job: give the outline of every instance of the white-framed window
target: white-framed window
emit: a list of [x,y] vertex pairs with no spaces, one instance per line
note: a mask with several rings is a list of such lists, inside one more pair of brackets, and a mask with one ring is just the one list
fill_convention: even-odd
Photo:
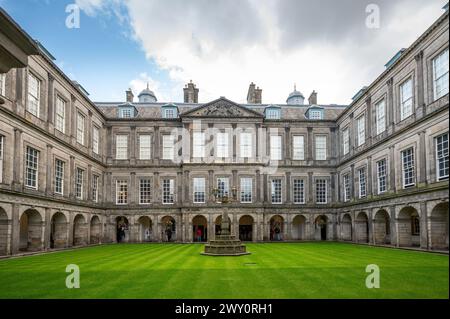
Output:
[[282,160],[282,136],[278,135],[271,135],[270,138],[270,159],[275,161],[280,160]]
[[305,202],[305,195],[304,180],[302,179],[294,179],[293,182],[293,200],[294,204],[304,204]]
[[93,152],[98,155],[99,153],[99,128],[95,126],[93,128],[92,144]]
[[163,159],[166,160],[174,160],[174,136],[165,134],[162,138],[163,146]]
[[55,193],[62,195],[63,195],[64,185],[64,163],[62,160],[56,159],[55,162]]
[[220,158],[226,158],[229,156],[228,153],[229,148],[228,133],[223,132],[219,132],[218,134],[217,132],[217,144],[216,142],[217,148],[217,157]]
[[163,113],[163,117],[166,118],[175,118],[176,116],[175,109],[171,108],[165,108]]
[[378,135],[382,133],[386,130],[386,106],[384,98],[383,100],[382,100],[376,104],[375,109],[376,107],[376,131],[377,135]]
[[324,135],[319,135],[315,137],[315,150],[316,160],[326,160],[327,158],[327,137]]
[[449,50],[448,48],[433,59],[433,68],[434,98],[435,100],[449,93]]
[[281,204],[282,202],[282,180],[280,179],[275,179],[271,180],[271,200],[272,204]]
[[322,113],[323,115],[322,111],[318,110],[310,110],[309,115],[309,119],[318,120],[319,120],[323,118]]
[[205,203],[205,201],[206,185],[205,178],[193,178],[193,191],[194,189],[193,196],[193,202],[196,203]]
[[25,182],[25,186],[30,188],[37,189],[38,189],[38,173],[39,155],[39,151],[31,147],[27,146],[26,151],[26,159]]
[[386,159],[382,159],[376,163],[377,167],[377,177],[378,195],[387,191],[387,164]]
[[116,159],[121,160],[127,159],[128,157],[128,135],[116,135]]
[[360,146],[364,144],[365,142],[365,116],[363,115],[357,119],[357,133],[358,131],[357,140],[357,145]]
[[410,78],[400,85],[400,118],[402,121],[412,115],[413,99],[413,94],[412,79]]
[[343,131],[342,135],[343,143],[343,155],[345,155],[349,153],[350,145],[350,139],[349,132],[349,128],[345,128]]
[[78,112],[77,115],[77,142],[82,145],[84,145],[85,129],[85,116]]
[[130,108],[122,108],[120,111],[120,117],[123,118],[132,118],[132,109]]
[[151,158],[151,135],[147,134],[143,134],[139,135],[139,156],[140,160],[150,160]]
[[218,180],[217,181],[218,197],[219,199],[225,196],[229,196],[230,195],[229,190],[229,178],[225,177],[220,177],[216,179]]
[[127,204],[128,200],[128,182],[125,180],[117,180],[116,183],[116,204],[118,205],[122,205]]
[[343,176],[344,190],[344,201],[346,202],[350,200],[351,198],[351,193],[350,180],[350,176],[351,175],[347,174]]
[[66,101],[61,98],[60,96],[57,96],[56,100],[55,117],[55,126],[57,130],[63,133],[65,133],[65,119]]
[[435,138],[436,152],[436,158],[437,178],[439,180],[448,179],[449,175],[449,134],[448,132]]
[[246,177],[240,179],[240,199],[241,203],[252,203],[252,185],[253,181],[252,178]]
[[5,140],[4,136],[0,135],[0,183],[4,182],[3,181],[3,173],[4,149]]
[[244,132],[240,133],[240,156],[243,158],[251,158],[252,156],[252,134],[248,132]]
[[205,156],[205,133],[203,132],[193,132],[193,157],[196,158],[204,158]]
[[281,114],[280,109],[266,109],[266,119],[279,119],[281,118]]
[[305,158],[304,153],[304,136],[302,135],[294,135],[293,138],[293,159],[296,160],[304,160]]
[[164,179],[163,182],[162,194],[163,204],[173,204],[174,202],[174,191],[175,187],[174,183],[175,183],[174,179]]
[[93,175],[92,186],[92,199],[94,202],[98,202],[98,198],[99,180],[99,176],[97,175]]
[[359,186],[359,198],[363,198],[366,197],[367,190],[366,185],[366,172],[365,168],[362,168],[358,170]]
[[30,72],[29,74],[28,72],[28,87],[27,106],[26,108],[28,112],[32,114],[37,117],[39,117],[40,101],[40,91],[41,81],[35,76]]
[[316,179],[316,203],[319,204],[326,204],[327,202],[327,180],[325,179]]
[[83,170],[80,168],[76,168],[75,183],[75,195],[77,199],[83,199],[84,185],[84,170]]
[[401,152],[402,166],[403,186],[404,188],[412,186],[416,185],[415,184],[415,167],[414,154],[414,150],[411,146],[411,148],[405,150]]
[[6,74],[4,73],[0,73],[0,95],[1,95],[5,96],[6,94]]
[[143,178],[144,179],[140,179],[139,194],[139,203],[142,204],[150,204],[152,199],[152,190],[151,179]]

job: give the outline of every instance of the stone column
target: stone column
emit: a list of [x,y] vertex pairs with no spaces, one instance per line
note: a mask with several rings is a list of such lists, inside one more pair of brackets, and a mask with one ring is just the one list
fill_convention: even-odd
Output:
[[287,204],[291,204],[292,203],[291,188],[291,172],[286,172],[286,202]]
[[417,93],[417,101],[416,106],[417,104],[416,113],[416,118],[418,118],[422,117],[426,115],[426,107],[424,99],[424,71],[423,52],[422,50],[415,56],[417,75],[416,79]]
[[[260,140],[260,134],[261,126],[260,124],[256,124],[255,127],[255,154],[254,156],[257,162],[260,162],[260,144],[259,138]],[[252,151],[253,153],[253,150]]]
[[158,162],[160,158],[160,133],[159,128],[160,127],[156,126],[154,128],[154,151],[153,158],[154,158],[156,162]]
[[138,201],[139,193],[139,188],[137,185],[136,176],[136,172],[130,172],[130,185],[129,196],[130,200],[129,202],[131,206],[137,205]]
[[93,181],[92,165],[90,164],[88,164],[87,175],[87,183],[86,188],[87,192],[87,196],[86,198],[90,201],[94,200],[93,199],[92,192],[92,179]]
[[353,112],[349,114],[349,119],[350,123],[348,128],[349,132],[349,152],[350,156],[354,154],[354,150],[355,148],[356,142],[355,142],[357,137],[355,133],[355,125],[354,114]]
[[49,125],[54,124],[54,78],[52,74],[48,72],[48,96],[47,103],[48,107],[47,112],[47,121]]
[[[208,173],[209,187],[211,190],[216,187],[215,183],[214,182],[214,172],[213,170],[209,170]],[[210,203],[214,203],[214,196],[210,193],[212,192],[208,192],[208,194],[206,194],[207,201]]]
[[421,201],[420,204],[420,247],[423,249],[430,249],[429,245],[429,241],[428,239],[429,237],[427,223],[428,219],[427,208],[427,202],[425,201]]
[[261,202],[261,177],[260,170],[256,170],[255,191],[256,189],[256,202],[259,203]]
[[130,146],[129,155],[130,163],[131,165],[135,165],[138,151],[139,151],[139,149],[137,145],[137,141],[136,126],[132,125],[133,126],[130,126],[131,131],[130,132]]
[[75,158],[72,154],[70,157],[69,164],[69,197],[72,199],[76,198],[75,197]]
[[284,162],[285,164],[289,164],[292,158],[292,153],[290,139],[290,127],[286,126],[285,129],[285,138],[284,157]]
[[14,141],[13,146],[14,144],[13,154],[15,159],[16,159],[13,163],[13,182],[12,180],[13,189],[17,191],[21,191],[22,187],[22,184],[20,180],[21,163],[22,153],[22,130],[18,129],[19,128],[14,128]]
[[395,150],[395,146],[390,146],[389,149],[389,185],[390,183],[389,187],[391,191],[395,193],[396,191],[396,179]]
[[20,204],[14,203],[12,205],[12,210],[11,231],[11,246],[10,250],[13,255],[18,253],[19,252],[20,244],[20,213]]
[[71,139],[71,143],[74,145],[76,145],[76,139],[77,119],[77,114],[76,101],[76,97],[72,94],[71,93],[70,113],[70,126],[69,130]]
[[[184,172],[184,181],[182,187],[184,187],[184,196],[183,201],[184,203],[188,203],[192,202],[190,200],[190,176],[189,178],[190,172],[191,171],[187,170],[185,171]],[[208,193],[208,189],[207,187],[205,197],[205,201],[208,202],[208,197],[209,199]],[[210,187],[212,186],[210,185],[209,185]]]
[[313,172],[308,172],[308,186],[307,203],[309,204],[313,204],[314,195],[313,188]]
[[16,80],[15,82],[16,86],[15,91],[16,97],[16,103],[13,103],[14,112],[23,116],[24,109],[23,106],[23,88],[24,78],[23,73],[25,69],[16,69]]
[[233,146],[232,153],[232,160],[235,164],[236,160],[237,154],[237,143],[236,128],[237,126],[234,122],[232,125],[232,132],[231,130],[232,138],[232,148]]
[[392,77],[387,80],[386,84],[388,88],[387,91],[387,101],[386,105],[387,113],[388,134],[394,133],[395,129],[394,109],[393,100],[393,79]]
[[366,127],[365,134],[366,146],[370,146],[372,143],[372,119],[373,121],[372,109],[371,96],[368,96],[365,101],[366,105],[366,109],[365,126]]
[[183,203],[183,172],[179,171],[180,172],[177,172],[176,184],[177,188],[177,202],[180,207]]
[[338,187],[336,187],[336,172],[332,172],[331,175],[330,187],[331,189],[331,202],[333,203],[337,202],[337,194],[336,189],[337,191]]
[[159,172],[154,172],[153,175],[153,185],[154,183],[153,192],[153,196],[154,202],[160,204],[161,202],[161,194],[159,176]]
[[307,127],[307,153],[306,158],[308,163],[311,163],[313,160],[313,128],[311,127]]
[[267,173],[263,173],[263,201],[266,205],[268,202],[268,177]]
[[351,164],[351,171],[350,176],[351,180],[351,184],[350,184],[352,197],[355,199],[359,197],[357,193],[357,188],[355,186],[356,182],[355,169],[354,164]]
[[43,230],[44,236],[41,238],[43,238],[44,248],[46,250],[50,249],[50,245],[51,227],[51,209],[49,208],[45,208],[45,212],[44,231]]
[[419,131],[419,143],[416,154],[417,154],[419,158],[418,173],[418,181],[419,187],[427,185],[427,165],[428,167],[427,159],[426,140],[425,131],[421,131],[420,133]]

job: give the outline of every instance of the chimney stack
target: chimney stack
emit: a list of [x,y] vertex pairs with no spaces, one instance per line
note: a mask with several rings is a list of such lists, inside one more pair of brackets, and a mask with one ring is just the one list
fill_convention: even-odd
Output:
[[314,89],[312,93],[311,93],[309,98],[308,99],[309,105],[317,105],[317,92],[315,92]]
[[185,87],[183,90],[184,94],[184,103],[198,103],[198,96],[199,90],[192,81],[191,79],[190,81]]
[[130,87],[126,92],[126,102],[133,103],[134,95]]
[[249,86],[247,97],[247,103],[250,104],[261,104],[262,102],[262,89],[261,89],[258,87],[255,88],[255,84],[252,82]]

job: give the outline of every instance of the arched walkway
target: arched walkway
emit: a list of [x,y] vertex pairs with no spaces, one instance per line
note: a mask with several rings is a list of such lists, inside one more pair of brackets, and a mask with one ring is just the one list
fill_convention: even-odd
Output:
[[328,238],[328,219],[325,215],[321,215],[317,217],[315,221],[315,240],[327,240]]
[[271,241],[279,241],[283,240],[284,222],[284,218],[279,215],[274,215],[270,220],[270,237],[269,237]]
[[5,255],[7,254],[8,236],[8,217],[5,211],[0,206],[0,256]]
[[176,241],[177,239],[177,233],[176,222],[174,218],[170,216],[164,216],[161,221],[164,234],[163,235],[163,241],[171,242],[172,241]]
[[20,240],[19,249],[23,251],[37,251],[42,249],[42,233],[43,223],[42,218],[39,212],[32,209],[27,209],[22,215],[20,219]]
[[254,220],[252,216],[248,215],[243,215],[239,220],[239,239],[242,241],[252,241],[253,237],[253,226]]
[[445,203],[441,203],[435,206],[431,212],[430,221],[430,229],[431,249],[449,250],[449,203],[447,202]]
[[[215,236],[220,235],[221,231],[222,215],[221,215],[217,217],[215,221]],[[230,224],[230,231],[232,235],[233,233],[233,226],[231,222],[231,219],[228,215],[229,226]]]
[[91,218],[90,227],[90,244],[99,244],[101,240],[101,223],[99,217],[96,215],[95,215]]
[[51,223],[50,244],[50,248],[64,248],[68,246],[68,224],[66,216],[62,212],[57,212],[52,216]]
[[360,212],[357,216],[355,220],[355,228],[356,242],[363,243],[368,243],[369,241],[369,227],[367,214],[364,212]]
[[342,217],[341,224],[341,236],[342,240],[347,241],[352,241],[352,220],[350,214],[346,214]]
[[88,231],[87,225],[85,217],[81,214],[77,214],[74,219],[73,234],[73,246],[80,246],[87,245]]
[[192,220],[192,233],[193,239],[192,237],[193,242],[206,242],[207,240],[207,220],[204,216],[200,215],[196,215]]
[[147,216],[142,216],[138,218],[139,230],[139,241],[142,242],[148,242],[152,241],[153,235],[153,230],[152,223],[151,219]]
[[129,242],[130,238],[129,229],[129,223],[127,218],[123,216],[120,216],[116,217],[116,242],[118,243]]
[[401,209],[398,216],[397,220],[398,228],[398,242],[399,246],[404,246],[408,247],[415,246],[420,246],[420,218],[415,208],[409,206]]
[[373,222],[374,223],[373,227],[374,235],[373,233],[375,245],[376,244],[390,244],[390,218],[388,213],[384,210],[380,210],[375,213],[375,216]]
[[307,238],[306,235],[306,220],[305,216],[301,215],[296,215],[298,216],[295,216],[292,222],[292,233],[291,235],[293,240],[304,240]]

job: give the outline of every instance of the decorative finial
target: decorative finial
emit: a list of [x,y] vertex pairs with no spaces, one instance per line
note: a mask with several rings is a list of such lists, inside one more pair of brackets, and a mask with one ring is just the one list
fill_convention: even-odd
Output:
[[149,82],[147,82],[147,91],[149,88]]
[[296,91],[296,83],[294,83],[294,91]]

